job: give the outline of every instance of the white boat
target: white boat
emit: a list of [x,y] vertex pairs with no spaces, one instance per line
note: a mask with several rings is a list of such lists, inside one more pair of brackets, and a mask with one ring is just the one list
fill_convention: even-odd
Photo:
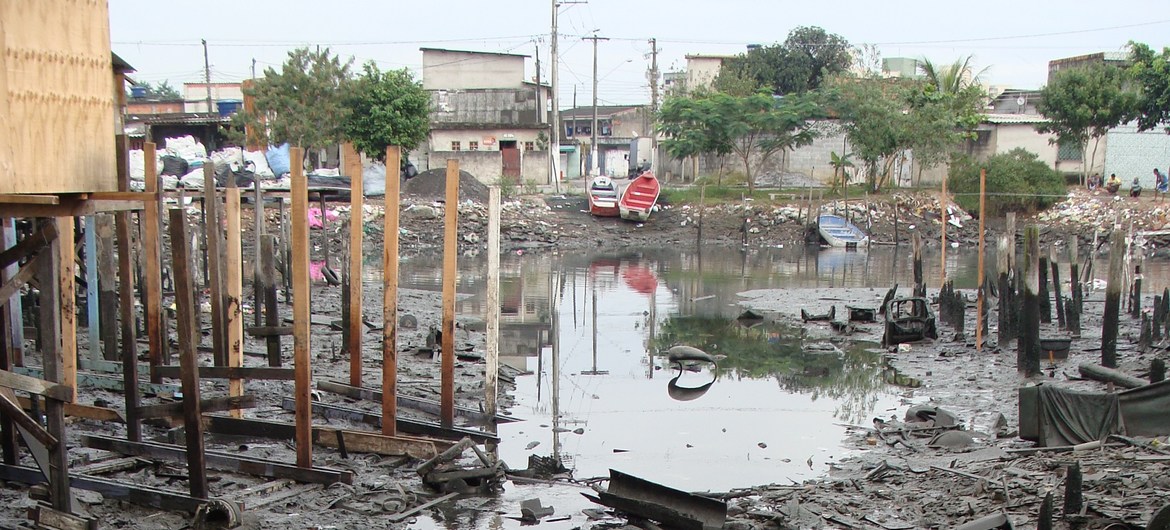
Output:
[[855,248],[868,246],[869,242],[868,235],[859,228],[851,223],[844,217],[831,214],[820,214],[818,218],[818,230],[822,239],[828,246],[835,247]]

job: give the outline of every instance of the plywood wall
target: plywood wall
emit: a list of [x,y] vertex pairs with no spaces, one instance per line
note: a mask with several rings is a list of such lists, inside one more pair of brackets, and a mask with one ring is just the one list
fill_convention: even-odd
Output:
[[111,61],[107,0],[0,0],[0,193],[61,193],[117,190],[114,135],[115,91]]

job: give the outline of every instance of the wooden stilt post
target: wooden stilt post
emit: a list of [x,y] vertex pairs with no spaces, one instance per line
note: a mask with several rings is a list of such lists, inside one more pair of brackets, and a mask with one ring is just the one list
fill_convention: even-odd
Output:
[[[0,370],[12,371],[13,365],[13,356],[18,330],[23,330],[23,321],[19,303],[19,294],[15,294],[6,300],[0,299]],[[4,415],[0,417],[0,447],[4,464],[15,465],[18,460],[18,432],[11,417]],[[0,216],[0,251],[9,249],[16,244],[15,232],[8,232],[14,220]],[[14,264],[9,267],[0,267],[0,285],[6,284],[20,269]],[[98,342],[93,340],[91,345]]]
[[382,372],[382,434],[388,436],[396,436],[397,404],[397,317],[399,221],[400,148],[396,146],[388,146],[386,152],[386,188],[384,221],[383,278],[383,340],[382,353],[383,357]]
[[127,439],[136,442],[141,440],[141,427],[138,415],[139,404],[137,339],[135,331],[134,276],[132,258],[131,212],[121,211],[116,214],[117,247],[118,255],[119,302],[121,326],[121,355],[126,413]]
[[303,150],[299,147],[293,147],[290,151],[291,164],[292,196],[291,221],[292,227],[291,246],[291,261],[293,292],[293,324],[295,385],[294,389],[295,407],[295,442],[297,454],[297,466],[305,468],[312,468],[311,411],[310,386],[311,382],[310,351],[310,302],[308,204],[307,181],[303,171]]
[[99,301],[100,311],[104,318],[99,318],[103,357],[106,361],[114,361],[119,359],[117,339],[118,339],[118,324],[117,320],[119,299],[117,292],[117,262],[115,256],[115,243],[113,214],[98,214],[95,218],[95,225],[98,255],[98,271]]
[[488,431],[496,433],[496,423],[494,418],[497,412],[497,384],[499,365],[499,326],[500,308],[499,304],[500,248],[500,188],[493,186],[489,190],[488,217],[489,215],[487,248],[488,256],[488,282],[486,296],[487,313],[486,318],[486,344],[485,411],[489,418]]
[[[277,236],[265,233],[260,240],[260,281],[263,293],[264,321],[265,325],[274,328],[280,325],[277,295],[277,273],[276,268]],[[266,337],[267,359],[270,367],[281,367],[282,361],[281,341],[280,336],[274,334]]]
[[[151,370],[151,382],[160,383],[162,379],[155,372],[157,366],[163,365],[167,329],[162,307],[162,274],[161,270],[160,203],[156,200],[149,200],[144,203],[143,215],[140,219],[143,232],[144,280],[143,284],[144,296],[144,307],[148,341],[148,353]],[[155,143],[147,142],[144,147],[145,175],[145,192],[153,194],[159,194]]]
[[1049,297],[1048,282],[1049,259],[1047,254],[1042,254],[1039,256],[1038,283],[1038,298],[1041,323],[1051,323],[1051,309],[1052,305]]
[[978,251],[978,271],[976,325],[976,351],[983,351],[983,333],[985,322],[985,316],[986,294],[984,260],[985,250],[986,183],[986,169],[981,169],[980,174],[979,234]]
[[1023,322],[1017,369],[1028,378],[1040,373],[1040,364],[1039,329],[1040,319],[1038,298],[1039,284],[1039,231],[1037,225],[1028,225],[1025,229],[1025,285],[1023,303]]
[[1111,246],[1102,330],[1101,365],[1108,368],[1117,368],[1116,350],[1121,302],[1124,250],[1124,237],[1119,227],[1115,226],[1111,236]]
[[[242,282],[241,194],[233,176],[225,192],[225,201],[224,216],[226,220],[226,259],[224,263],[223,274],[226,290],[225,304],[226,320],[225,325],[226,329],[227,367],[243,367],[244,316],[242,310],[243,287]],[[229,379],[229,397],[242,396],[244,392],[244,381],[240,379]],[[232,417],[242,417],[242,410],[237,408],[230,411]]]
[[947,179],[943,177],[940,198],[941,221],[940,252],[940,290],[946,281],[946,265],[947,243],[948,208],[947,185]]
[[70,217],[57,218],[57,226],[59,247],[55,247],[57,269],[59,320],[60,368],[60,383],[70,388],[73,393],[72,403],[77,401],[77,359],[75,289],[76,255],[74,243],[75,234],[74,218]]
[[265,233],[264,204],[262,187],[257,183],[254,187],[253,222],[253,236],[254,250],[253,268],[254,326],[260,326],[262,322],[266,301],[265,283],[261,281],[263,256],[261,248],[261,238]]
[[179,355],[185,425],[186,454],[188,467],[189,491],[192,497],[207,498],[208,494],[203,436],[203,425],[200,407],[200,392],[196,346],[192,339],[196,332],[190,328],[195,322],[192,314],[198,311],[190,271],[191,262],[188,254],[187,223],[184,211],[181,207],[170,211],[170,231],[174,264],[175,300],[179,341]]
[[348,309],[349,321],[347,322],[348,336],[347,350],[350,357],[350,385],[357,387],[362,387],[362,340],[365,329],[363,324],[362,311],[363,290],[362,285],[363,231],[363,215],[364,205],[361,158],[351,143],[343,144],[346,172],[351,176],[349,238],[348,281]]
[[[8,327],[8,333],[9,359],[14,366],[23,366],[23,353],[25,348],[22,303],[21,298],[17,293],[8,299],[5,309],[7,311],[5,322]],[[7,248],[16,244],[15,219],[0,216],[0,246]],[[8,279],[18,272],[17,264],[11,264],[7,269]]]
[[1078,250],[1079,238],[1075,235],[1068,237],[1068,248],[1070,263],[1070,281],[1071,309],[1069,312],[1068,328],[1071,332],[1072,337],[1079,338],[1081,330],[1080,318],[1082,297],[1082,284],[1080,274]]
[[1131,317],[1135,318],[1139,318],[1141,314],[1142,304],[1142,298],[1143,276],[1142,272],[1143,260],[1140,254],[1140,250],[1134,249],[1136,255],[1134,259],[1137,263],[1134,267],[1133,294],[1131,302]]
[[207,250],[207,270],[212,322],[213,361],[215,366],[227,366],[227,347],[224,304],[224,296],[225,292],[222,269],[224,265],[220,258],[222,253],[223,233],[221,222],[219,197],[217,193],[213,164],[209,162],[204,165],[205,186],[204,191],[204,209],[206,213],[205,231]]
[[1058,254],[1055,247],[1050,247],[1050,257],[1051,271],[1055,308],[1059,329],[1067,329],[1067,323],[1064,304],[1062,296]]
[[101,296],[99,287],[98,252],[96,215],[85,216],[84,237],[86,296],[88,347],[89,359],[94,361],[103,360],[101,337],[101,323],[102,319]]
[[458,194],[460,174],[458,160],[448,160],[447,163],[443,268],[442,293],[442,310],[441,393],[441,405],[440,424],[444,427],[452,427],[454,422],[454,362],[455,332],[455,290],[457,271],[458,237]]
[[913,268],[914,290],[914,296],[919,297],[925,297],[925,286],[921,235],[919,231],[914,231],[912,238]]
[[[44,377],[47,381],[64,384],[72,389],[72,400],[76,401],[76,363],[75,334],[72,340],[68,335],[75,332],[74,315],[73,257],[73,217],[59,217],[55,219],[58,236],[45,251],[50,255],[42,261],[39,273],[41,299],[40,304],[40,331],[43,337],[42,346]],[[71,498],[67,448],[64,442],[49,448],[49,480],[50,498],[54,509],[71,513]],[[65,440],[64,402],[51,398],[46,398],[46,428],[56,440]]]

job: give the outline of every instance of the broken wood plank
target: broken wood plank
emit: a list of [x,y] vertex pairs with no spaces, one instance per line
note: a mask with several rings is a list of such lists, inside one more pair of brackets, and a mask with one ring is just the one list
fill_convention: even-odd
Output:
[[[212,398],[205,398],[200,400],[200,410],[205,413],[257,407],[257,401],[255,395],[243,395]],[[139,418],[145,420],[150,419],[178,417],[183,415],[183,402],[178,402],[155,405],[143,406],[138,409]]]
[[290,326],[255,326],[245,329],[246,332],[249,336],[256,337],[289,336],[293,335],[293,328]]
[[[66,416],[81,418],[100,421],[109,421],[119,423],[126,422],[120,412],[114,409],[76,403],[65,403],[64,412]],[[26,397],[18,396],[17,401],[24,410],[32,410],[32,401]],[[39,403],[38,409],[43,410],[44,403]],[[38,402],[42,401],[38,397]]]
[[246,503],[243,507],[249,510],[255,511],[267,506],[292,498],[305,495],[321,488],[321,484],[304,484],[292,486],[288,491],[281,491]]
[[[381,391],[369,388],[361,388],[334,381],[317,381],[317,389],[328,391],[351,398],[382,403],[383,394]],[[408,396],[398,395],[396,400],[398,407],[407,408],[436,416],[440,414],[440,402],[433,400]],[[490,422],[491,416],[483,412],[467,407],[455,407],[455,415],[474,422],[478,425],[485,425]],[[521,420],[515,418],[497,415],[494,420],[498,423],[509,423]]]
[[339,448],[338,435],[344,444],[347,451],[355,453],[370,453],[388,456],[407,456],[418,459],[431,459],[439,453],[440,445],[433,440],[418,439],[402,436],[388,436],[369,432],[334,429],[323,427],[316,427],[314,431],[314,443],[324,447]]
[[[243,378],[261,380],[294,380],[296,370],[287,368],[257,367],[204,366],[198,366],[198,376],[202,379],[224,379]],[[177,378],[181,376],[180,366],[158,366],[155,372],[165,378]]]
[[1118,370],[1101,366],[1091,363],[1083,363],[1077,366],[1082,377],[1108,383],[1113,383],[1119,386],[1129,389],[1144,386],[1149,382],[1127,374]]
[[14,275],[0,286],[0,307],[8,304],[26,283],[27,283],[34,277],[39,266],[42,258],[39,254],[27,263]]
[[[495,442],[499,440],[496,435],[476,430],[457,427],[444,427],[435,424],[402,418],[398,418],[395,425],[399,431],[408,433],[419,434],[430,437],[457,440],[468,437],[478,443]],[[382,421],[381,415],[347,407],[316,402],[312,402],[312,412],[327,418],[345,419],[365,423],[380,428]],[[282,401],[282,407],[286,410],[294,410],[295,404],[291,398],[285,397]]]
[[442,503],[457,497],[460,493],[450,493],[441,497],[434,499],[423,504],[397,514],[389,515],[386,519],[391,522],[399,522],[409,518],[424,510]]
[[56,224],[51,222],[42,224],[39,228],[37,232],[30,236],[24,238],[11,247],[0,252],[0,268],[5,268],[34,253],[38,253],[57,238],[58,234]]
[[[164,510],[182,511],[193,513],[206,501],[176,492],[132,484],[127,482],[71,473],[70,486],[75,488],[99,492],[106,498],[126,501],[139,505]],[[40,471],[34,468],[0,464],[0,479],[32,485],[47,483]]]
[[[204,416],[204,423],[208,432],[224,435],[281,440],[292,440],[295,434],[295,427],[292,423],[248,418],[234,418],[216,415]],[[347,450],[351,449],[348,444],[352,440],[356,447],[378,448],[373,446],[384,443],[383,437],[413,443],[417,442],[424,450],[429,449],[429,444],[433,444],[436,450],[444,450],[453,445],[453,441],[430,438],[405,436],[387,437],[370,432],[344,430],[343,440],[347,445]],[[337,429],[324,427],[314,427],[312,436],[315,444],[326,447],[337,447]],[[391,442],[385,442],[382,450],[390,451]],[[353,451],[364,452],[359,449],[352,449]],[[378,453],[377,449],[370,452]]]
[[[213,469],[276,478],[283,478],[312,483],[331,484],[338,482],[352,484],[353,472],[317,467],[308,469],[289,464],[216,451],[204,451],[206,467]],[[128,455],[175,462],[183,462],[186,458],[186,451],[182,446],[152,442],[132,442],[110,437],[91,435],[82,435],[81,444],[89,447]]]
[[98,475],[134,469],[145,465],[149,462],[143,459],[132,457],[120,457],[78,466],[74,466],[71,470],[72,473],[88,475]]
[[[79,386],[120,392],[124,392],[124,384],[121,377],[78,372],[76,376],[76,380]],[[163,394],[181,392],[180,386],[171,384],[155,384],[139,380],[138,384],[140,391],[150,394]],[[39,368],[15,367],[14,372],[35,378],[43,374],[43,370]]]
[[73,398],[73,391],[70,387],[41,379],[4,370],[0,370],[0,385],[11,389],[50,397],[59,401],[71,402]]
[[57,510],[43,504],[28,509],[28,517],[39,528],[58,530],[98,530],[98,522],[94,519],[75,515]]
[[39,423],[28,416],[15,400],[15,394],[9,389],[4,388],[0,393],[0,411],[47,448],[55,447],[59,443],[57,438],[52,435],[43,427]]

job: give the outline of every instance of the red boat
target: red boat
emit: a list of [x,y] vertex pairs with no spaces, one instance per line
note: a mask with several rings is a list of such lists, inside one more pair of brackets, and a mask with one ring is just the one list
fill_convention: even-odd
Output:
[[660,185],[653,173],[646,171],[631,181],[622,194],[618,204],[620,216],[624,219],[635,221],[643,221],[647,220],[659,196]]
[[587,192],[589,203],[589,210],[592,215],[603,217],[616,217],[619,215],[617,186],[610,177],[603,176],[599,176],[592,179]]

